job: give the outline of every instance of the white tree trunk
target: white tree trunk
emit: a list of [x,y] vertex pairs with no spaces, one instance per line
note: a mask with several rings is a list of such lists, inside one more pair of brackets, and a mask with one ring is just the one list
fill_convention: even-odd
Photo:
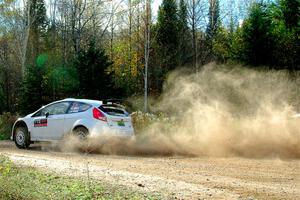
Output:
[[30,5],[31,1],[29,0],[26,3],[24,0],[24,9],[27,21],[25,22],[24,31],[24,36],[22,40],[22,46],[21,57],[21,61],[22,77],[24,77],[25,73],[26,56],[27,52],[28,41],[30,32],[31,21],[30,14]]
[[151,0],[146,0],[146,8],[145,27],[145,64],[144,83],[144,112],[146,113],[148,110],[148,71],[149,59],[150,41],[150,30],[151,12]]

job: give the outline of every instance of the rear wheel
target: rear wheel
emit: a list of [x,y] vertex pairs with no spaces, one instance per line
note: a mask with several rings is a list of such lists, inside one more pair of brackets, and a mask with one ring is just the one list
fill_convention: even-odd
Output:
[[82,140],[86,139],[88,134],[89,133],[87,128],[83,127],[78,127],[73,130],[73,135],[77,137]]
[[26,127],[17,127],[15,131],[15,133],[14,137],[15,143],[18,148],[23,149],[28,148],[30,144],[30,139],[28,131]]

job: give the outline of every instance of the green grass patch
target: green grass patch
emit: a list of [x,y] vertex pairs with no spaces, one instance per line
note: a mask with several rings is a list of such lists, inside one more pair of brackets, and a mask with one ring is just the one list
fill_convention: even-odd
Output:
[[6,134],[0,134],[0,140],[9,140],[10,136],[9,136]]
[[0,156],[0,199],[6,200],[10,199],[23,200],[21,199],[27,200],[32,199],[36,200],[41,199],[65,199],[63,200],[72,199],[82,200],[95,199],[146,199],[159,199],[159,197],[153,197],[148,194],[144,194],[117,186],[108,185],[95,180],[88,180],[84,178],[61,176],[51,173],[46,173],[33,168],[21,168],[17,167],[8,159],[6,157]]

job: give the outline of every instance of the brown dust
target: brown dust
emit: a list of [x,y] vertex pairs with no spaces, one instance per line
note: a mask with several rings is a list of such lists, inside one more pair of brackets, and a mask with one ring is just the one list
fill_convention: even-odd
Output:
[[284,71],[273,71],[255,70],[239,66],[229,66],[210,64],[203,67],[199,74],[191,73],[185,69],[175,71],[170,74],[164,86],[163,94],[151,107],[151,111],[164,113],[166,118],[152,124],[132,138],[114,137],[107,134],[89,138],[83,142],[71,137],[62,142],[61,149],[67,151],[78,149],[84,152],[108,154],[129,155],[177,155],[226,157],[233,156],[262,158],[267,157],[300,158],[300,118],[294,117],[300,107],[300,101],[299,78]]

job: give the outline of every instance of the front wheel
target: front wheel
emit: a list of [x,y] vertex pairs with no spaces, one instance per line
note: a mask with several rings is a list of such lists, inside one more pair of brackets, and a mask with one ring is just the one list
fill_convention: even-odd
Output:
[[29,133],[28,132],[27,128],[23,127],[20,127],[16,128],[15,132],[15,136],[14,138],[16,146],[20,149],[24,149],[29,147],[30,143]]

